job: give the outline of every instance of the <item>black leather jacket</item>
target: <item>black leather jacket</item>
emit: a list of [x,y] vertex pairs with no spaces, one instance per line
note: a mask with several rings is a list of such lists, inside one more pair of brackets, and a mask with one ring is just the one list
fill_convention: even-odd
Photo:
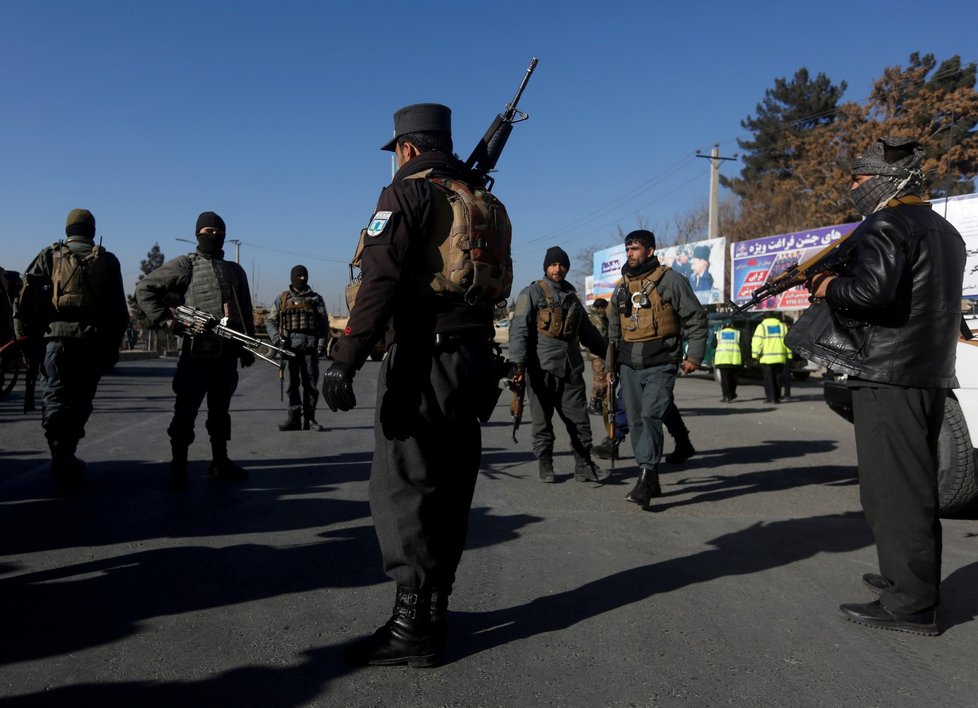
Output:
[[919,388],[955,388],[955,350],[961,316],[960,305],[966,250],[961,236],[951,224],[930,209],[928,203],[905,198],[869,216],[850,236],[855,252],[828,287],[825,300],[809,308],[790,331],[785,343],[794,351],[816,363],[863,381]]

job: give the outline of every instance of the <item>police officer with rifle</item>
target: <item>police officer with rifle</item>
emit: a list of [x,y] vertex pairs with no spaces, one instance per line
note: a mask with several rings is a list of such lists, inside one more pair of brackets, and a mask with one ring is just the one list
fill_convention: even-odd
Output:
[[[517,114],[518,94],[465,165],[453,153],[450,108],[434,103],[411,104],[394,113],[394,137],[381,147],[396,154],[398,170],[382,193],[364,234],[361,265],[362,280],[344,337],[333,348],[333,364],[324,376],[323,395],[331,410],[348,410],[356,405],[352,382],[378,338],[387,332],[388,347],[377,385],[375,443],[369,490],[371,509],[386,572],[396,584],[394,614],[372,635],[351,644],[345,656],[353,664],[431,666],[440,662],[447,636],[447,606],[467,534],[467,520],[481,459],[481,421],[487,420],[499,395],[499,363],[493,354],[493,305],[509,296],[512,279],[511,229],[504,205],[489,192],[490,175]],[[461,273],[451,272],[452,258],[466,264]],[[471,251],[460,250],[459,243],[470,243]]]
[[[251,297],[246,275],[239,264],[224,259],[225,223],[219,215],[210,211],[199,214],[195,231],[198,246],[194,253],[176,257],[136,283],[135,296],[138,304],[150,321],[179,335],[192,334],[184,337],[173,383],[176,398],[173,417],[167,432],[171,440],[170,487],[175,491],[185,490],[187,482],[189,448],[195,438],[195,422],[200,405],[207,399],[207,430],[210,437],[212,456],[208,472],[214,479],[245,480],[247,472],[228,457],[228,442],[231,436],[230,402],[238,382],[237,365],[250,366],[255,360],[255,354],[241,341],[228,335],[232,330],[253,339],[255,332]],[[199,327],[200,331],[190,331],[170,307],[187,305],[206,314],[228,331]]]

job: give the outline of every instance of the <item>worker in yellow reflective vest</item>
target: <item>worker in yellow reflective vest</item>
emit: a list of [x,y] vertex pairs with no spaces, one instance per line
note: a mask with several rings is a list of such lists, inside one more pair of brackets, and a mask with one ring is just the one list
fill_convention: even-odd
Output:
[[765,318],[756,328],[753,335],[751,348],[752,356],[761,365],[763,376],[766,402],[777,404],[781,402],[781,378],[783,369],[790,356],[790,352],[784,341],[789,328],[779,318],[772,315]]
[[742,365],[742,355],[740,333],[738,329],[734,328],[731,321],[727,320],[723,324],[722,328],[715,333],[716,345],[714,359],[714,365],[719,373],[722,395],[721,402],[731,402],[737,398],[737,374]]

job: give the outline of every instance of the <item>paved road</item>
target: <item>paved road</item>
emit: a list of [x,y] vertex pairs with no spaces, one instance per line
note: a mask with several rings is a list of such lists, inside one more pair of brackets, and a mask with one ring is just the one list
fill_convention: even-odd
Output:
[[391,609],[392,587],[382,574],[365,495],[372,445],[373,392],[379,364],[369,363],[355,383],[361,406],[348,415],[320,415],[329,432],[277,432],[283,416],[274,369],[258,364],[245,371],[234,403],[232,455],[251,470],[251,481],[235,487],[206,478],[207,436],[191,449],[191,490],[176,496],[165,489],[173,361],[124,362],[103,383],[80,455],[90,463],[90,489],[75,499],[53,495],[39,418],[19,416],[19,398],[0,400],[0,705],[337,706],[863,706],[976,705],[978,649],[978,521],[945,521],[942,636],[927,638],[861,628],[837,617],[838,603],[872,599],[858,578],[876,569],[874,547],[858,505],[851,429],[823,406],[817,381],[796,386],[797,402],[766,406],[758,383],[745,385],[736,404],[720,404],[718,384],[701,375],[679,380],[677,396],[699,453],[684,466],[665,469],[663,495],[648,513],[622,501],[636,473],[624,459],[617,477],[604,487],[572,481],[570,452],[557,455],[558,485],[538,484],[526,423],[513,446],[505,400],[484,430],[483,470],[471,516],[471,533],[452,604],[452,648],[447,665],[434,669],[383,668],[350,670],[340,659],[344,643],[375,628]]

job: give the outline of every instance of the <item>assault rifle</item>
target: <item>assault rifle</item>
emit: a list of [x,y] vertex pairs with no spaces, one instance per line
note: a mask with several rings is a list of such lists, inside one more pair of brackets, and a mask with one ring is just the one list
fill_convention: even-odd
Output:
[[238,342],[258,357],[278,368],[280,364],[270,357],[273,353],[277,353],[282,357],[295,357],[293,352],[279,348],[243,333],[237,331],[226,326],[227,317],[220,320],[208,313],[198,309],[184,305],[175,308],[175,318],[187,331],[188,336],[193,336],[210,333]]
[[729,303],[733,313],[738,314],[753,308],[768,298],[779,294],[806,282],[816,275],[823,272],[833,272],[849,260],[856,243],[848,240],[860,229],[857,229],[842,237],[803,262],[792,264],[784,271],[753,291],[749,300],[741,305]]
[[466,167],[474,172],[481,181],[481,187],[490,192],[495,180],[488,174],[494,170],[513,128],[513,124],[529,119],[528,115],[516,107],[527,84],[538,62],[537,58],[532,58],[528,68],[513,99],[506,107],[503,113],[496,116],[486,133],[477,145],[466,162]]
[[608,400],[606,422],[606,428],[611,445],[611,471],[615,471],[615,460],[617,456],[617,450],[615,446],[616,437],[617,397],[617,390],[619,375],[619,367],[617,346],[613,341],[609,341],[608,346],[609,357],[611,362],[610,377],[608,385]]
[[515,371],[513,378],[505,379],[504,380],[508,388],[512,391],[513,395],[510,407],[510,412],[513,422],[512,438],[514,443],[517,442],[516,433],[520,426],[523,417],[526,388],[526,373],[524,369],[522,378],[518,381],[515,380]]

